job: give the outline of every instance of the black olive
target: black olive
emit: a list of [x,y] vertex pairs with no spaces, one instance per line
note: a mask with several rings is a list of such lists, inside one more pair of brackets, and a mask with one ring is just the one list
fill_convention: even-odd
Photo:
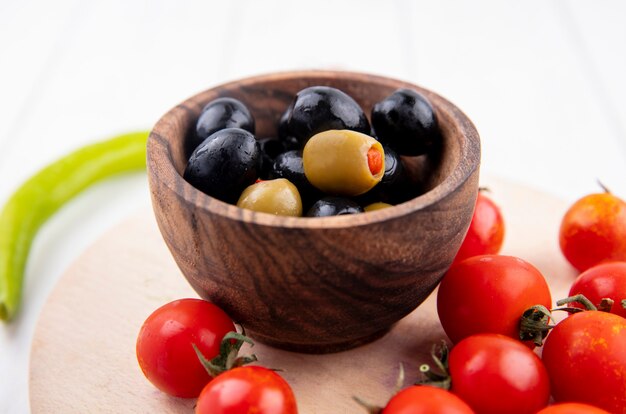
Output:
[[203,109],[196,124],[196,133],[194,138],[187,148],[194,149],[207,138],[217,131],[226,128],[240,128],[248,131],[253,134],[255,133],[255,122],[253,116],[245,105],[240,101],[233,98],[224,97],[218,98],[208,103]]
[[284,178],[288,180],[298,188],[304,205],[308,205],[320,197],[321,193],[309,182],[304,173],[302,151],[298,150],[291,150],[278,155],[274,161],[270,174],[270,179]]
[[302,148],[310,137],[320,132],[333,129],[349,129],[367,134],[371,134],[371,127],[363,111],[356,101],[345,93],[335,88],[323,86],[314,86],[302,90],[297,94],[293,103],[287,111],[286,127],[282,135],[295,137]]
[[396,204],[405,201],[413,195],[414,191],[407,194],[410,184],[408,174],[398,154],[388,146],[384,145],[385,167],[385,172],[380,182],[371,190],[358,199],[360,203],[365,204],[382,201],[387,203]]
[[291,115],[295,101],[292,101],[279,120],[277,130],[279,139],[284,140],[291,136],[288,127],[288,121]]
[[428,152],[438,145],[441,139],[436,115],[428,99],[414,90],[406,89],[399,89],[388,97],[374,105],[372,112],[372,123],[378,140],[394,148],[400,155],[413,156],[420,155]]
[[317,201],[307,212],[306,216],[311,217],[321,217],[352,214],[360,213],[364,212],[363,208],[355,202],[349,199],[338,197],[326,197]]
[[184,178],[193,186],[211,196],[226,202],[235,203],[244,189],[257,179],[260,164],[261,152],[255,137],[248,131],[237,128],[228,128],[217,131],[210,136],[192,153],[184,173]]
[[263,179],[268,179],[275,159],[279,155],[285,151],[285,148],[282,141],[275,137],[271,137],[269,138],[265,138],[257,139],[261,153],[261,159],[260,172],[259,176]]
[[288,125],[288,121],[291,115],[295,101],[292,102],[285,112],[284,112],[279,121],[277,130],[279,139],[283,142],[283,147],[284,145],[286,151],[293,150],[301,149],[301,145],[297,138],[292,135],[289,130]]

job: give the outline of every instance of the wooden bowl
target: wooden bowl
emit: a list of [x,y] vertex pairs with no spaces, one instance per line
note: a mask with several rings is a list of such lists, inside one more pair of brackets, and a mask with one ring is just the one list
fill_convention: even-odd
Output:
[[[219,305],[255,339],[277,347],[303,352],[332,352],[351,348],[380,337],[397,321],[417,307],[434,289],[453,260],[470,223],[477,194],[480,157],[479,136],[471,121],[455,106],[435,93],[398,80],[363,74],[332,71],[305,71],[273,74],[235,81],[205,91],[176,106],[158,121],[148,140],[148,172],[153,207],[161,233],[183,274],[200,296]],[[428,167],[428,179],[421,183],[426,193],[391,208],[356,215],[321,218],[282,217],[245,210],[210,197],[192,187],[182,177],[189,151],[184,145],[204,105],[217,97],[229,96],[243,101],[255,116],[257,137],[275,136],[279,118],[298,91],[312,85],[326,85],[339,88],[351,96],[369,113],[373,105],[401,87],[414,88],[429,98],[437,114],[444,139],[440,156],[426,161],[420,157],[408,161],[415,171]]]

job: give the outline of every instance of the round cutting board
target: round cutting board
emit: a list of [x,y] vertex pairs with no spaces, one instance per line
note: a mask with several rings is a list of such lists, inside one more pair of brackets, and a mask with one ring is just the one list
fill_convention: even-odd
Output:
[[[195,400],[172,398],[158,391],[145,379],[138,366],[135,355],[135,339],[142,323],[151,312],[169,301],[185,297],[198,297],[180,273],[161,238],[151,212],[143,211],[112,229],[89,249],[66,271],[44,307],[33,340],[30,365],[30,404],[33,413],[134,412],[192,413]],[[355,394],[374,404],[384,404],[393,392],[400,362],[405,366],[407,384],[418,379],[418,365],[429,361],[430,347],[445,337],[437,318],[435,296],[431,295],[420,307],[395,325],[388,334],[374,342],[349,351],[324,355],[308,355],[277,350],[259,343],[252,349],[264,366],[282,369],[281,374],[293,387],[301,414],[362,413],[363,409],[352,400]],[[506,181],[490,178],[481,183],[491,189],[491,196],[502,208],[507,228],[503,253],[518,256],[532,263],[547,277],[554,299],[565,297],[576,273],[566,262],[558,249],[558,227],[568,205],[559,199]]]

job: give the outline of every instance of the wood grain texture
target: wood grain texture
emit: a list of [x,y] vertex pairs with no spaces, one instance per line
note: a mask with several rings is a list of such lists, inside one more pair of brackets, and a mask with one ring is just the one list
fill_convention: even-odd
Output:
[[[162,118],[153,129],[148,146],[148,170],[153,206],[162,235],[184,275],[199,294],[221,306],[236,320],[245,325],[251,336],[266,343],[289,349],[310,352],[332,352],[356,346],[380,336],[396,322],[417,307],[432,291],[452,261],[470,221],[477,191],[480,151],[478,134],[471,122],[458,108],[432,92],[400,81],[363,74],[315,71],[283,73],[241,80],[208,90],[180,104]],[[430,164],[428,178],[420,184],[427,190],[423,195],[393,208],[359,215],[322,218],[287,218],[244,210],[204,195],[181,178],[190,149],[185,147],[185,138],[193,128],[202,107],[215,97],[230,96],[245,102],[255,117],[258,137],[273,136],[279,119],[297,91],[312,85],[329,85],[343,90],[355,99],[368,114],[373,105],[400,87],[412,87],[426,95],[436,110],[444,139],[440,157]]]
[[[195,296],[169,254],[150,212],[145,210],[117,226],[90,248],[66,271],[45,305],[34,336],[30,364],[30,402],[33,413],[75,413],[98,412],[135,413],[192,413],[195,400],[171,398],[155,389],[143,376],[135,358],[135,343],[141,324],[152,311],[171,300]],[[259,343],[252,349],[264,366],[283,369],[281,374],[294,389],[300,414],[363,413],[362,409],[351,400],[355,394],[377,404],[385,404],[394,386],[399,362],[405,366],[407,375],[406,384],[418,379],[418,365],[428,361],[431,344],[445,338],[437,318],[435,296],[431,295],[421,306],[396,324],[387,335],[366,345],[344,352],[322,355],[310,355],[279,350]],[[480,182],[493,190],[490,194],[503,209],[507,227],[503,253],[521,257],[536,266],[546,276],[554,299],[565,297],[576,273],[560,254],[557,237],[560,219],[568,207],[566,203],[545,194],[529,190],[506,181],[487,179]]]

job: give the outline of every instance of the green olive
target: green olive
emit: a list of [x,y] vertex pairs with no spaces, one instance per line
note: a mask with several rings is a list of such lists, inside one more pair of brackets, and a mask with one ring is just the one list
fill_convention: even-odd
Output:
[[374,202],[364,207],[364,211],[367,212],[393,207],[393,205],[387,203],[381,202]]
[[379,183],[384,174],[384,151],[381,144],[373,138],[365,134],[350,130],[329,130],[317,134],[310,138],[303,150],[303,164],[305,175],[311,184],[327,194],[349,196],[355,196],[365,193]]
[[286,179],[281,178],[272,180],[260,181],[247,187],[242,193],[237,203],[237,207],[276,215],[293,216],[297,217],[302,215],[302,204],[300,195],[297,188],[291,182]]

